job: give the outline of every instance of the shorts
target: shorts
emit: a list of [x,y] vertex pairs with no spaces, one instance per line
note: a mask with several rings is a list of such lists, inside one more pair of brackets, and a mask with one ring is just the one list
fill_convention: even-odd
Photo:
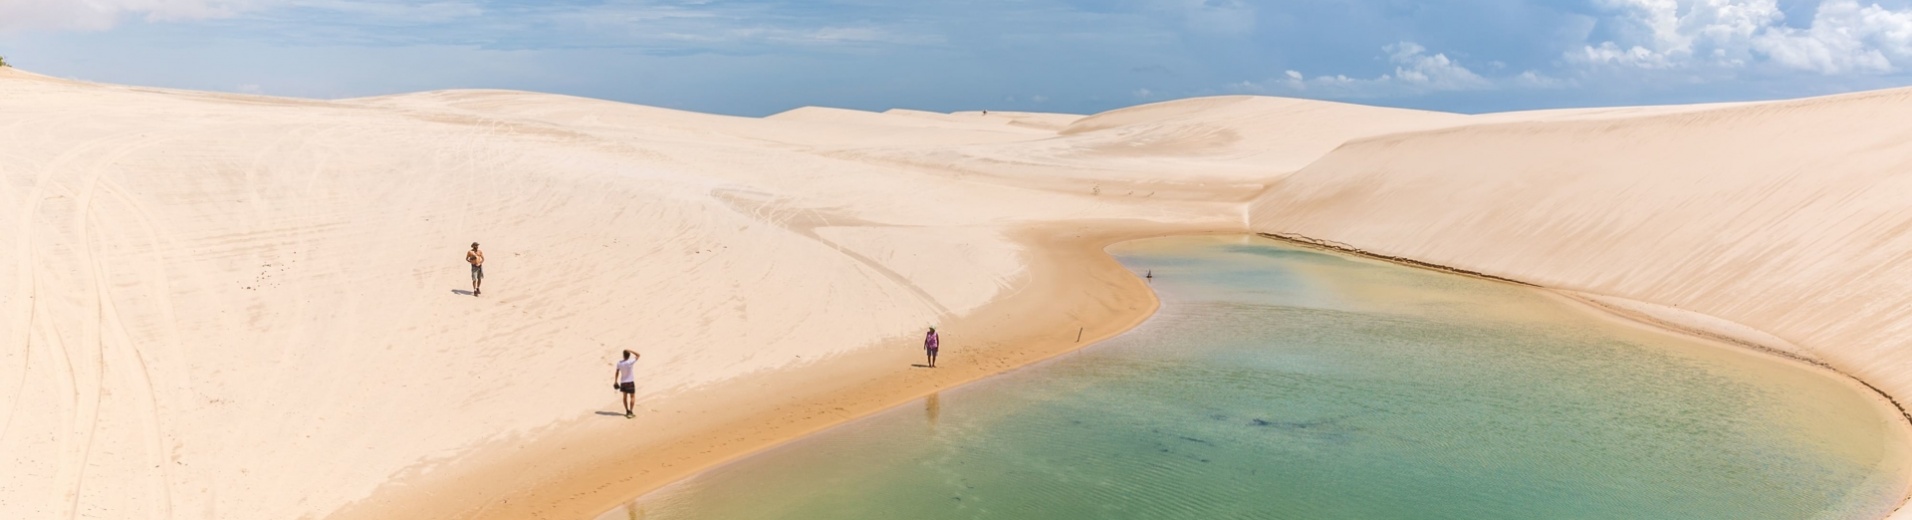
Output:
[[627,394],[635,394],[635,382],[621,382],[618,387],[620,392]]
[[471,268],[471,275],[473,280],[482,280],[484,276],[482,266],[480,265],[473,265]]

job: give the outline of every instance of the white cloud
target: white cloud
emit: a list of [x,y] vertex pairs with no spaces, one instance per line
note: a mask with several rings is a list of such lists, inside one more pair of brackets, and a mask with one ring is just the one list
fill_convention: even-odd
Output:
[[1646,69],[1665,69],[1674,67],[1674,61],[1665,54],[1639,45],[1623,48],[1611,41],[1606,41],[1597,46],[1587,46],[1577,51],[1570,51],[1567,56],[1568,61],[1599,65],[1615,65]]
[[812,29],[784,30],[780,36],[769,40],[782,43],[834,44],[855,43],[904,44],[917,45],[939,44],[944,41],[941,35],[922,33],[907,33],[886,28],[869,26],[841,27],[832,26]]
[[1372,78],[1355,78],[1340,74],[1309,77],[1296,70],[1284,71],[1283,76],[1263,83],[1244,82],[1234,86],[1239,89],[1251,91],[1298,93],[1306,92],[1335,97],[1372,97],[1420,94],[1431,92],[1478,90],[1495,88],[1494,82],[1474,72],[1443,53],[1428,54],[1426,48],[1413,42],[1403,42],[1382,47],[1395,70]]
[[1384,47],[1390,54],[1390,61],[1395,64],[1394,81],[1431,90],[1473,90],[1487,87],[1491,84],[1480,76],[1442,54],[1427,55],[1424,47],[1410,41]]
[[673,52],[682,49],[735,49],[767,46],[846,47],[877,45],[934,45],[944,43],[943,35],[912,26],[863,22],[848,24],[826,18],[809,18],[778,13],[775,6],[748,3],[716,8],[695,3],[625,2],[586,6],[526,4],[488,4],[480,0],[0,0],[0,31],[11,29],[56,30],[105,30],[128,18],[168,21],[240,17],[244,27],[287,41],[328,44],[415,43],[432,37],[459,44],[522,40],[562,43],[566,45],[621,45],[662,47]]
[[1532,70],[1527,70],[1513,77],[1509,82],[1513,86],[1523,88],[1558,88],[1576,86],[1574,81],[1548,76]]
[[124,18],[138,17],[153,21],[167,21],[227,17],[255,6],[254,0],[0,0],[0,31],[29,30],[101,30],[111,28]]
[[446,22],[480,17],[487,14],[483,7],[471,0],[402,1],[394,0],[275,0],[276,4],[313,11],[323,11],[335,16],[343,16],[371,20],[401,20],[411,23],[429,23]]
[[717,26],[691,26],[678,31],[646,33],[643,37],[654,41],[715,46],[731,46],[756,44],[807,47],[823,47],[868,44],[897,45],[931,45],[943,42],[941,35],[925,33],[911,33],[879,27],[827,27],[805,28],[762,26],[728,27]]
[[1883,8],[1876,4],[1863,6],[1852,0],[1828,0],[1820,4],[1811,27],[1803,30],[1788,28],[1772,31],[1754,42],[1754,48],[1781,66],[1830,74],[1849,72],[1890,72],[1912,62],[1912,11],[1895,11]]
[[1853,73],[1885,73],[1898,71],[1912,64],[1912,10],[1896,10],[1852,0],[1825,0],[1819,3],[1809,27],[1788,26],[1776,0],[1607,0],[1604,5],[1620,12],[1621,31],[1616,39],[1593,43],[1565,54],[1568,63],[1645,69],[1736,68],[1766,66],[1831,75]]

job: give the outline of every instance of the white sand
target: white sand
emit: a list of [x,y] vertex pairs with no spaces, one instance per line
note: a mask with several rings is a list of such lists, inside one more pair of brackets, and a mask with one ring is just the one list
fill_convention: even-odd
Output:
[[1148,199],[1219,200],[1261,192],[1268,183],[1302,167],[1351,138],[1464,124],[1469,116],[1280,98],[1228,96],[1164,102],[1122,109],[1075,120],[1052,137],[1009,143],[992,143],[961,146],[864,148],[849,144],[838,156],[990,182],[1065,192],[1089,191],[1098,195]]
[[[807,151],[819,143],[972,143],[1052,137],[1055,131],[997,122],[971,124],[875,113],[758,119],[714,116],[559,96],[497,91],[441,92],[330,103],[81,84],[4,69],[0,78],[0,198],[0,241],[9,253],[1,263],[0,402],[7,403],[0,440],[0,518],[319,518],[432,461],[460,458],[487,441],[525,436],[617,406],[607,372],[619,348],[644,352],[639,398],[657,404],[750,374],[852,352],[979,309],[1024,277],[1028,244],[1013,234],[1032,225],[1124,219],[1173,231],[1238,228],[1238,205],[1206,202],[1148,203],[1026,189],[913,173]],[[473,240],[485,244],[488,280],[482,299],[453,292],[470,289],[462,253]]]
[[1662,305],[1751,326],[1800,346],[1813,355],[1898,395],[1912,395],[1912,326],[1912,174],[1912,90],[1903,89],[1619,119],[1483,125],[1363,140],[1349,144],[1276,185],[1253,205],[1256,230],[1325,237],[1367,250],[1500,275],[1553,287]]
[[1373,252],[1472,270],[1586,294],[1640,302],[1633,310],[1651,313],[1650,306],[1676,309],[1659,317],[1747,341],[1769,336],[1784,343],[1765,347],[1802,352],[1902,400],[1912,390],[1912,261],[1912,88],[1816,98],[1644,114],[1634,117],[1490,124],[1355,140],[1274,185],[1252,205],[1255,230],[1325,238]]
[[[1784,103],[1467,116],[1274,98],[1222,97],[1160,103],[1085,117],[1059,114],[798,109],[762,119],[718,116],[554,95],[500,91],[449,91],[327,102],[85,84],[0,70],[0,229],[9,254],[0,264],[1,339],[0,518],[565,517],[768,442],[1077,346],[1069,336],[1113,334],[1152,308],[1151,297],[1109,261],[1084,268],[1097,243],[1162,233],[1247,230],[1292,232],[1640,304],[1672,307],[1782,340],[1900,396],[1912,393],[1907,316],[1912,184],[1912,93],[1895,91]],[[620,348],[641,350],[639,396],[651,413],[633,421],[595,414],[616,407],[609,366]],[[944,323],[958,367],[932,374],[907,368],[917,333]],[[575,461],[636,456],[649,477],[608,482]],[[486,295],[471,298],[462,252],[474,240],[488,253]]]

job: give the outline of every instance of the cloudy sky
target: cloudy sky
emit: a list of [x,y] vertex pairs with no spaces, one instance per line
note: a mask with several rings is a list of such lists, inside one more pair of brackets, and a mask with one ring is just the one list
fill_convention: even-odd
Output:
[[1148,0],[0,0],[0,55],[17,67],[49,75],[118,83],[326,98],[450,88],[505,88],[545,91],[720,113],[762,115],[808,104],[874,109],[1018,109],[1087,113],[1164,99],[1223,94],[1283,95],[1464,112],[1554,107],[1770,99],[1912,84],[1912,0]]

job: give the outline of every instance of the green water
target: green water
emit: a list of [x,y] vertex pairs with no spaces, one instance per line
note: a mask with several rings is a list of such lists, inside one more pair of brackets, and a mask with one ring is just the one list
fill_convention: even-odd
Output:
[[1080,352],[889,410],[713,470],[639,499],[602,519],[1543,519],[1731,519],[1880,518],[1896,506],[1908,485],[1904,426],[1882,403],[1851,382],[1793,363],[1621,324],[1533,290],[1308,251],[1243,237],[1181,237],[1120,245],[1110,251],[1138,272],[1152,269],[1163,310],[1134,331]]

